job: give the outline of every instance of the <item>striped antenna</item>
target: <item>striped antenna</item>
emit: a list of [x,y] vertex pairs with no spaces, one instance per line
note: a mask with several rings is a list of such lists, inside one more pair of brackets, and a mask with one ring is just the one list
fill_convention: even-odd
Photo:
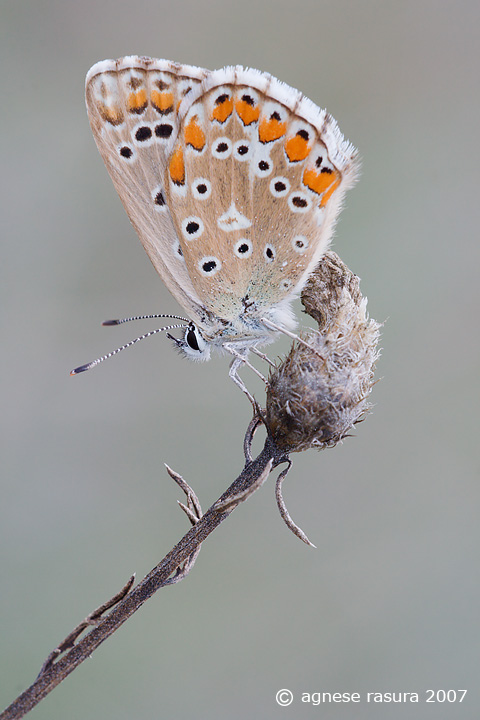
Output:
[[138,320],[148,319],[165,318],[175,319],[180,320],[187,323],[190,323],[190,319],[174,315],[166,314],[151,314],[149,315],[145,315],[135,316],[127,318],[107,320],[101,323],[104,326],[108,326],[119,325],[128,322]]
[[[69,375],[76,375],[89,370],[104,361],[115,355],[121,351],[133,345],[139,341],[152,336],[160,332],[181,328],[185,329],[189,327],[189,324],[185,325],[181,324],[175,324],[148,332],[140,336],[120,347],[95,360],[84,365],[79,366],[71,371]],[[108,321],[102,324],[120,324],[134,318],[129,318],[124,320]],[[173,316],[146,316],[144,317],[171,317]],[[137,319],[144,319],[142,317]]]

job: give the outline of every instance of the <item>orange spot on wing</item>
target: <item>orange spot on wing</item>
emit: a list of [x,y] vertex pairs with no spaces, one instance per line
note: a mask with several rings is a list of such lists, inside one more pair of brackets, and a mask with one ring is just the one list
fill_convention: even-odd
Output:
[[140,89],[130,93],[127,100],[127,105],[129,112],[139,114],[143,112],[147,106],[147,94],[145,88]]
[[117,106],[109,106],[103,105],[99,107],[99,111],[103,119],[111,124],[115,126],[120,124],[124,121],[124,116],[122,110]]
[[284,135],[286,131],[286,122],[282,122],[274,118],[262,118],[259,127],[259,138],[260,142],[265,143],[271,142],[278,139]]
[[233,110],[233,100],[231,97],[227,97],[222,103],[216,104],[212,112],[211,119],[222,123],[232,114]]
[[235,104],[235,108],[238,115],[242,121],[245,126],[247,126],[254,122],[258,120],[260,113],[260,107],[258,104],[256,107],[239,98]]
[[189,122],[185,128],[184,135],[186,144],[192,146],[196,150],[200,151],[204,148],[206,140],[205,139],[205,135],[203,130],[198,123],[198,117],[194,116]]
[[176,148],[171,157],[169,165],[169,171],[171,179],[175,184],[182,185],[185,183],[185,166],[182,146],[178,144]]
[[310,152],[309,141],[297,134],[286,141],[285,146],[285,151],[290,162],[297,162],[305,159]]
[[320,195],[323,195],[321,203],[322,208],[326,204],[331,195],[338,185],[340,181],[340,177],[337,172],[318,172],[314,169],[305,169],[303,176],[303,184],[316,193]]
[[151,93],[151,101],[153,106],[156,110],[162,114],[167,114],[173,111],[174,105],[174,97],[172,92],[159,91],[154,88]]
[[326,191],[323,196],[320,205],[320,207],[324,207],[327,203],[333,193],[340,183],[340,176],[337,176],[337,178],[330,186]]

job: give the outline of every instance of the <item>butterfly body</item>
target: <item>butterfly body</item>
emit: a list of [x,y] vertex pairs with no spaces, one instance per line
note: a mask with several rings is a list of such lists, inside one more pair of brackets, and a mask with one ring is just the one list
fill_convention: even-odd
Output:
[[214,71],[153,59],[134,56],[95,64],[86,77],[86,101],[92,130],[98,147],[125,208],[157,272],[193,322],[177,345],[191,357],[208,360],[211,346],[245,354],[249,348],[266,343],[276,334],[272,326],[289,331],[296,323],[290,304],[327,248],[345,192],[356,178],[356,151],[342,136],[334,120],[300,93],[267,74],[237,66]]

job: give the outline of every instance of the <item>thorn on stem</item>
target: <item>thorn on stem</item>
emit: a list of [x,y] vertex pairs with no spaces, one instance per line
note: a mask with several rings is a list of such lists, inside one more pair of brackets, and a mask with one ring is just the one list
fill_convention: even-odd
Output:
[[287,526],[298,538],[311,547],[316,548],[316,547],[308,538],[301,528],[294,523],[286,507],[282,493],[282,484],[291,466],[291,461],[288,461],[288,465],[286,469],[281,472],[277,479],[275,491],[278,508],[282,518]]

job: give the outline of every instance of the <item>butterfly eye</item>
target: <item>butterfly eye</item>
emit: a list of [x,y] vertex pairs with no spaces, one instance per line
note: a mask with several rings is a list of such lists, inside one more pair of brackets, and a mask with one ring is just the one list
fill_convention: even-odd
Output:
[[186,334],[185,338],[186,342],[191,349],[198,351],[200,351],[200,349],[195,332],[193,329],[189,329]]
[[200,360],[208,360],[210,355],[210,349],[208,344],[205,340],[196,326],[192,324],[186,330],[183,341],[177,341],[177,344],[182,351],[188,356],[193,359]]

